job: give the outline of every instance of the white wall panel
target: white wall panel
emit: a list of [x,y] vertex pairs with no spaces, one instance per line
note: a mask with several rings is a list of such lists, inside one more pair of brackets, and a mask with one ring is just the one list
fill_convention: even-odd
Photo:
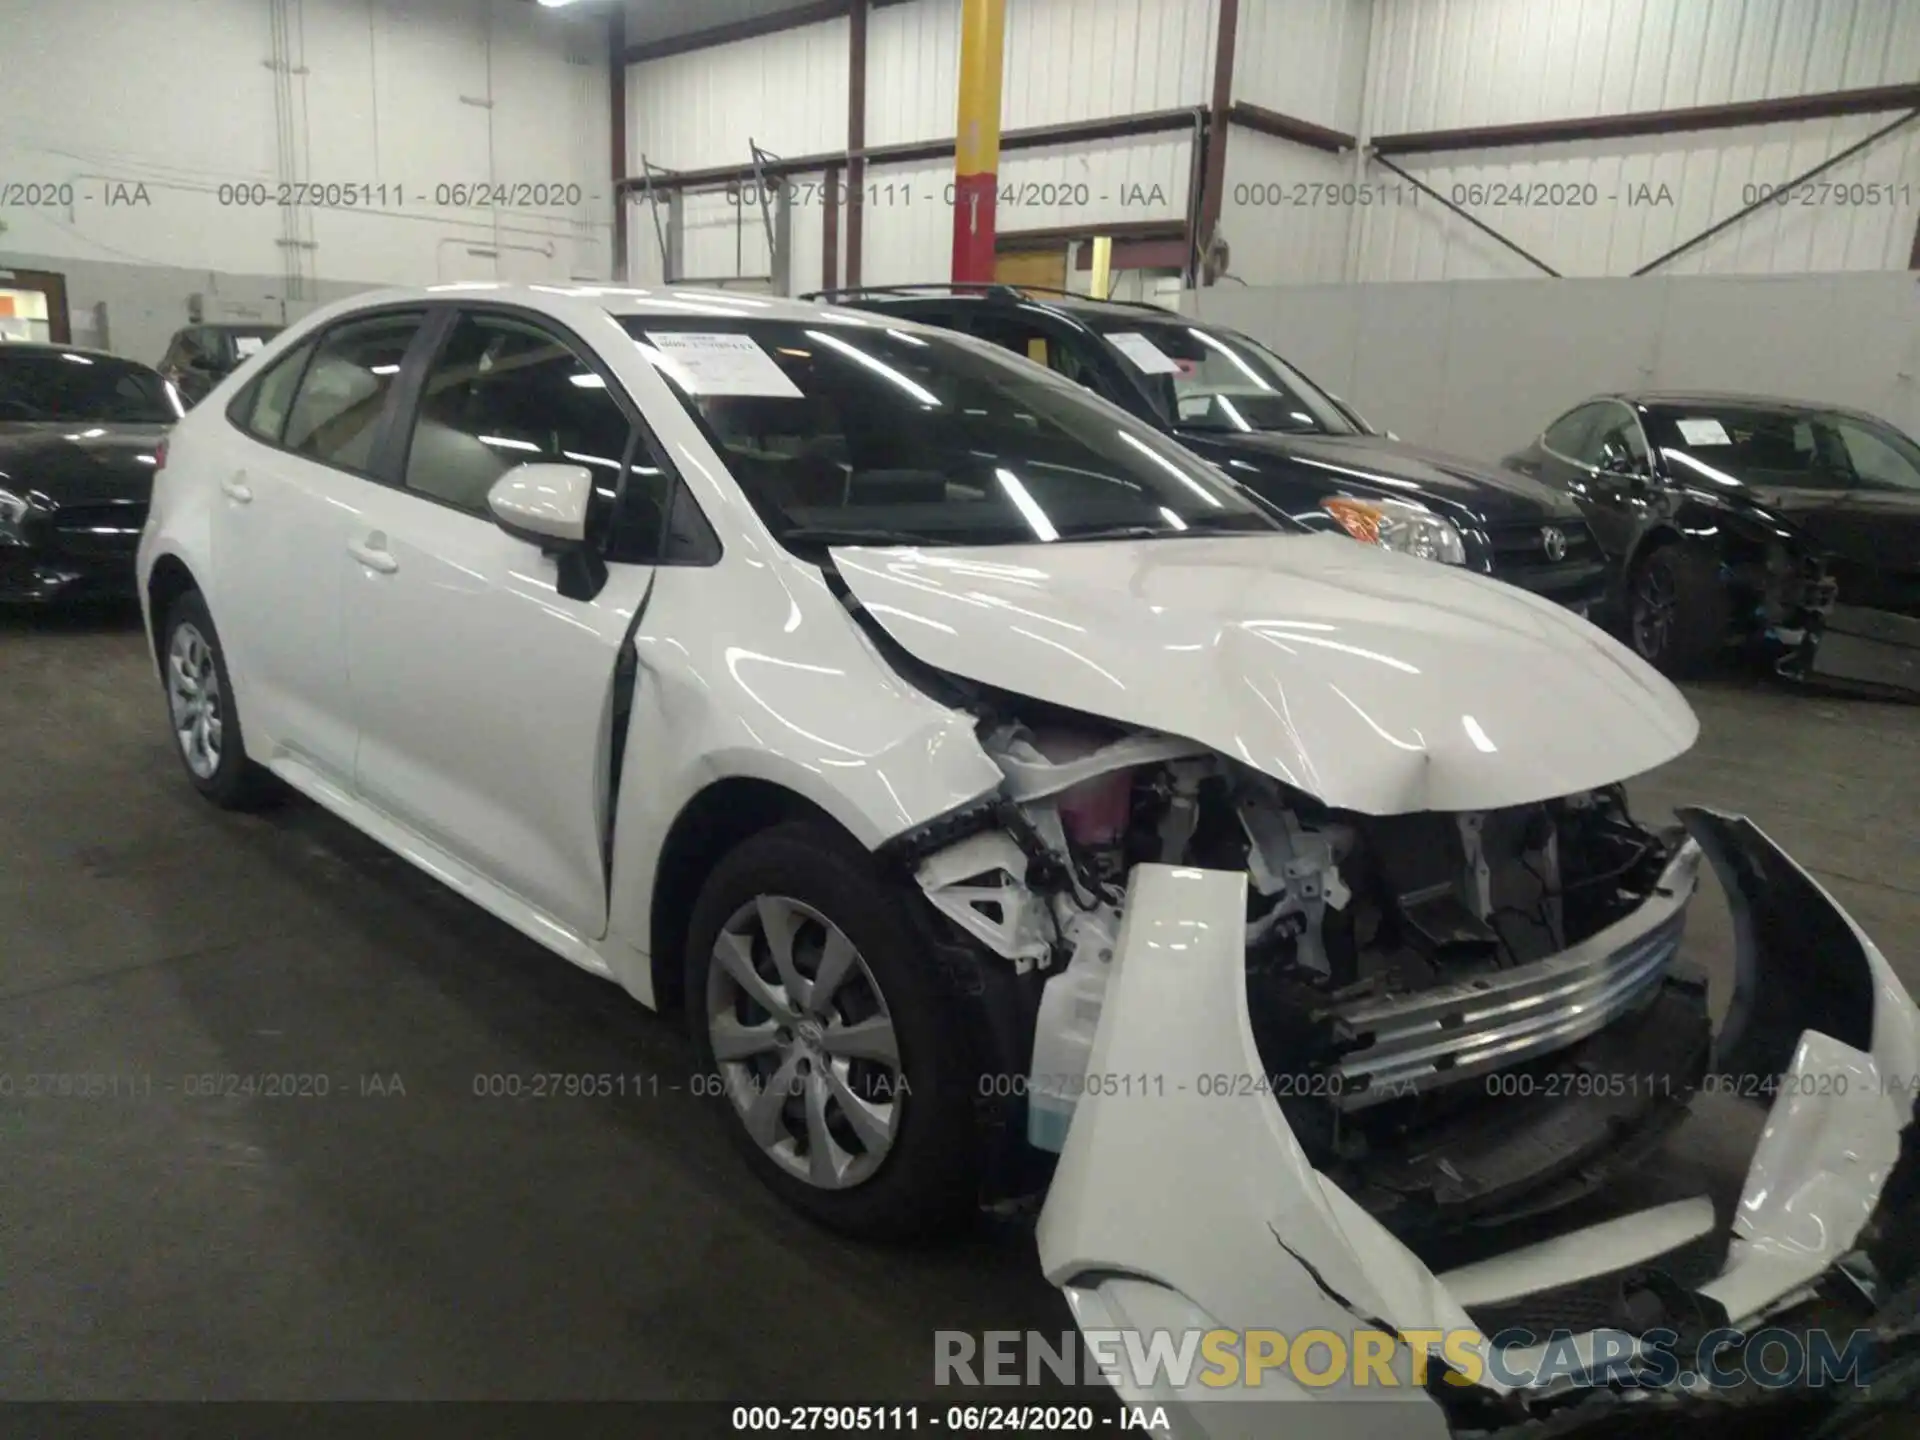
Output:
[[636,174],[643,154],[655,166],[690,169],[751,162],[749,141],[777,154],[795,156],[845,149],[848,99],[848,21],[837,19],[628,67],[627,85],[633,121],[628,148]]
[[1248,290],[1228,286],[1188,293],[1183,303],[1191,312],[1251,332],[1351,401],[1371,420],[1409,440],[1489,461],[1522,445],[1558,414],[1588,395],[1621,388],[1740,389],[1857,406],[1920,434],[1920,290],[1905,273],[1748,277],[1704,276],[1290,287]]
[[[996,229],[1001,236],[1073,225],[1095,235],[1103,225],[1144,222],[1179,222],[1187,214],[1190,138],[1154,136],[1006,152],[1001,157]],[[863,232],[862,280],[869,285],[944,279],[951,271],[953,167],[948,160],[923,164],[868,167]],[[818,212],[806,223],[818,227]]]
[[1371,0],[1241,0],[1235,50],[1233,98],[1350,133],[1359,130],[1366,71]]
[[[1867,136],[1896,117],[1865,115],[1715,132],[1401,158],[1402,167],[1565,275],[1625,275]],[[1920,214],[1920,122],[1914,122],[1663,266],[1662,273],[1766,273],[1904,268]],[[1377,207],[1361,217],[1359,278],[1387,280],[1524,277],[1539,271],[1424,196],[1417,205]],[[1392,173],[1376,165],[1369,170],[1376,182],[1393,183]]]
[[[952,209],[945,199],[954,174],[950,160],[910,166],[870,166],[866,172],[869,200],[864,209],[862,245],[862,283],[880,285],[943,280],[951,273]],[[844,256],[845,228],[842,224],[842,251]]]
[[1377,177],[1364,185],[1355,182],[1352,157],[1335,155],[1237,127],[1230,134],[1219,232],[1231,246],[1230,274],[1251,286],[1338,281],[1345,278],[1349,241],[1364,195],[1369,203],[1381,203],[1385,190]]
[[[0,85],[0,178],[74,184],[74,205],[8,210],[0,258],[11,252],[242,274],[286,274],[290,290],[325,280],[428,282],[473,271],[557,278],[606,275],[610,208],[603,26],[511,0],[162,0],[132,7],[107,0],[66,0],[63,4],[20,5],[7,25],[5,80]],[[437,185],[476,182],[547,185],[551,202],[509,209],[439,204]],[[357,187],[352,205],[303,206],[290,216],[276,203],[281,182]],[[265,186],[266,205],[223,204],[220,187],[240,182]],[[292,69],[282,94],[273,68],[277,35]],[[111,205],[107,194],[134,193],[144,185],[146,204]]]
[[1920,7],[1907,0],[1501,0],[1375,0],[1370,86],[1373,134],[1687,107],[1906,82],[1920,74]]
[[[1001,125],[1014,129],[1205,104],[1210,94],[1216,0],[1015,0],[1006,9]],[[956,133],[960,0],[917,0],[873,11],[869,21],[867,137],[877,145],[950,137]]]

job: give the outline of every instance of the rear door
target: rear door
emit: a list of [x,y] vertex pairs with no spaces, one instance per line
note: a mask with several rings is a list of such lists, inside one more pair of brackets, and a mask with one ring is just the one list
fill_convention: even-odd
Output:
[[557,561],[495,525],[486,504],[490,487],[514,465],[539,461],[585,467],[606,514],[654,497],[664,473],[644,447],[637,415],[584,344],[529,315],[475,308],[458,314],[411,387],[417,394],[394,485],[379,491],[352,520],[353,565],[346,593],[347,660],[359,733],[354,782],[363,800],[518,898],[569,939],[594,939],[606,929],[607,787],[616,661],[652,577],[652,564],[615,558],[591,600],[562,596]]
[[349,694],[342,606],[348,546],[367,500],[380,492],[373,477],[391,422],[389,402],[405,356],[422,331],[424,314],[415,310],[363,315],[344,320],[276,362],[230,416],[243,433],[216,453],[221,498],[211,528],[216,581],[215,614],[247,715],[249,749],[260,759],[283,759],[302,764],[342,790],[351,786],[357,735]]

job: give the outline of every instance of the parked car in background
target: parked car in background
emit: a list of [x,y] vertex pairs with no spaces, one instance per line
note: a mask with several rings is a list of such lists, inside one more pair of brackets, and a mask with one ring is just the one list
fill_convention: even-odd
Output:
[[258,353],[284,327],[260,324],[231,323],[194,325],[175,332],[158,367],[162,375],[175,387],[187,408],[199,403],[210,390],[248,358]]
[[1560,488],[1577,502],[1607,555],[1623,594],[1623,621],[1635,650],[1671,675],[1691,674],[1733,645],[1766,649],[1787,675],[1851,681],[1920,692],[1920,445],[1887,422],[1862,412],[1790,400],[1713,393],[1623,393],[1597,396],[1566,412],[1505,463]]
[[1349,403],[1334,397],[1265,346],[1229,328],[1195,322],[1151,304],[1096,301],[1084,296],[989,286],[922,285],[831,292],[835,302],[971,334],[1027,356],[1096,392],[1215,464],[1263,500],[1311,529],[1339,530],[1364,541],[1488,575],[1529,589],[1585,614],[1603,598],[1606,580],[1603,560],[1575,504],[1528,477],[1409,444],[1373,429]]
[[145,520],[163,436],[183,411],[158,373],[148,366],[98,351],[34,343],[0,345],[0,601],[36,602],[70,598],[132,597],[135,551]]

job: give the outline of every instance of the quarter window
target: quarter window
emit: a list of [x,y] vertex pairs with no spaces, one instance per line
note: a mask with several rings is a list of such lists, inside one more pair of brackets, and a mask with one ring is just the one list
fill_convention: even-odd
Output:
[[380,419],[408,348],[424,320],[420,314],[386,314],[342,323],[327,332],[302,378],[283,433],[285,448],[319,461],[357,471],[370,469]]
[[1546,448],[1566,458],[1582,458],[1585,453],[1585,442],[1595,426],[1611,408],[1607,403],[1589,403],[1577,407],[1552,423],[1546,430],[1542,438]]
[[255,386],[245,427],[255,437],[274,445],[280,443],[296,387],[313,348],[311,343],[298,347],[276,362]]

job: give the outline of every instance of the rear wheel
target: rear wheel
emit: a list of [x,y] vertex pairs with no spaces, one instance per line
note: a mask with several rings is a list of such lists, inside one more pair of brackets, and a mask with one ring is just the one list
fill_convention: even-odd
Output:
[[904,895],[878,873],[866,853],[826,824],[796,821],[748,839],[723,860],[704,885],[690,924],[686,984],[695,1042],[714,1089],[720,1091],[733,1137],[762,1181],[796,1208],[838,1231],[870,1238],[914,1237],[955,1227],[977,1206],[979,1153],[965,1044],[949,998],[943,996]]
[[272,800],[277,792],[268,773],[248,760],[230,678],[218,636],[204,601],[197,591],[189,591],[172,603],[163,622],[161,642],[162,667],[170,721],[177,748],[192,783],[201,794],[224,809],[250,809]]
[[1698,674],[1718,656],[1727,642],[1732,612],[1715,557],[1694,547],[1674,544],[1660,547],[1643,557],[1633,571],[1628,592],[1628,630],[1635,651],[1669,676],[1682,677]]

